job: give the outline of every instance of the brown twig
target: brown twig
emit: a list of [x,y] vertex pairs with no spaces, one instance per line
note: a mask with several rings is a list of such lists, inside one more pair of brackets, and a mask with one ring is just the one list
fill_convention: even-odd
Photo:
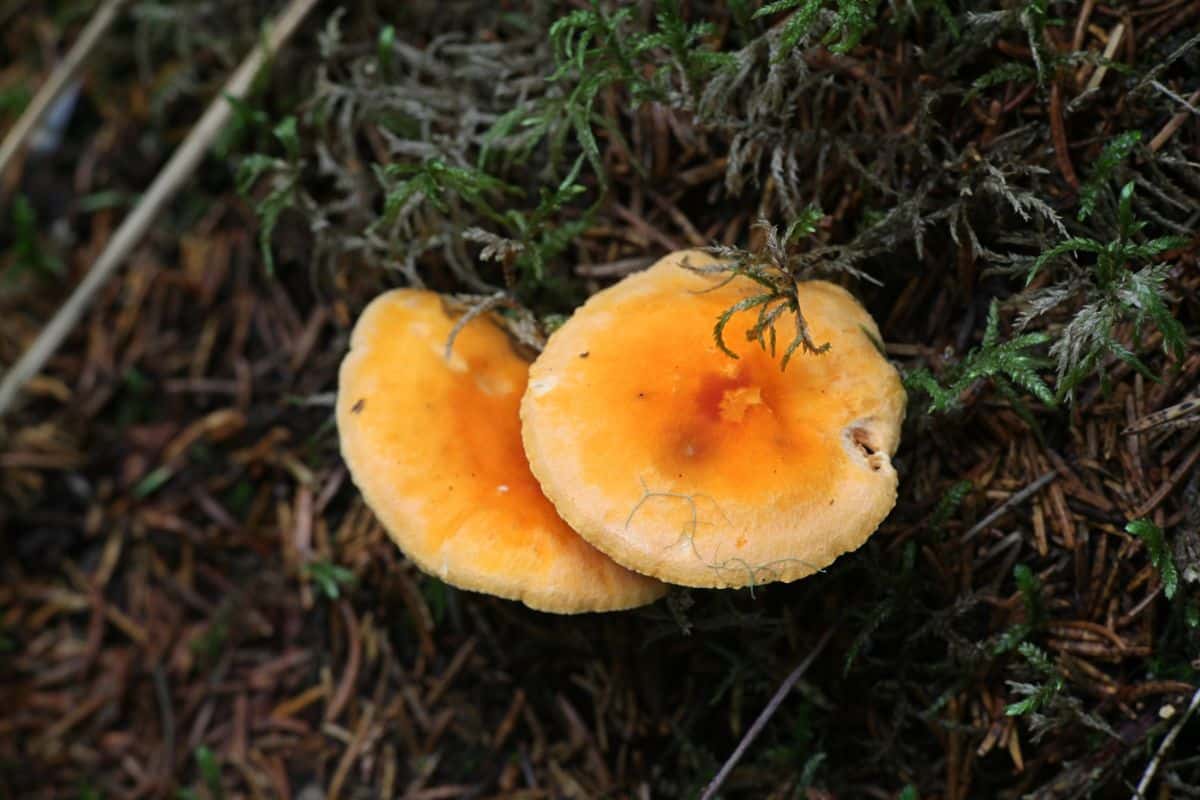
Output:
[[1174,115],[1151,141],[1149,145],[1150,152],[1157,152],[1169,141],[1182,126],[1192,111],[1191,107],[1200,102],[1200,88],[1187,97],[1187,104],[1189,108]]
[[1079,181],[1070,158],[1068,141],[1063,120],[1061,89],[1061,84],[1057,80],[1051,85],[1049,111],[1049,117],[1056,162],[1065,181],[1074,189],[1079,189]]
[[1153,495],[1132,512],[1134,517],[1143,517],[1147,515],[1157,507],[1184,478],[1191,474],[1191,469],[1200,457],[1200,445],[1197,445],[1161,485],[1156,490]]
[[349,601],[342,601],[338,607],[346,627],[348,646],[348,656],[344,672],[324,715],[327,722],[336,720],[350,700],[357,678],[361,659],[360,637],[359,626]]

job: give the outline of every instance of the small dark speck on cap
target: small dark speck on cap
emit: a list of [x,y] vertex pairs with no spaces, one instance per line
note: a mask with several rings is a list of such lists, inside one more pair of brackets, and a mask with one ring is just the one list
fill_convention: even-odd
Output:
[[361,412],[365,406],[365,398],[360,398],[352,407],[351,411],[356,414]]
[[586,358],[590,355],[590,351],[584,351],[579,354],[580,359],[581,358]]

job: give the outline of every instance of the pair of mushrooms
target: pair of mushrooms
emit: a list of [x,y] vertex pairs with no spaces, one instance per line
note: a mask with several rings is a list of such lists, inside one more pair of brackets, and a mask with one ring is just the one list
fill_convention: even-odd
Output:
[[[435,293],[409,289],[389,291],[372,302],[357,323],[341,371],[336,414],[342,451],[356,484],[397,545],[421,568],[455,586],[515,599],[539,610],[564,613],[626,609],[662,597],[666,582],[697,587],[735,587],[807,576],[861,545],[895,504],[897,477],[889,459],[897,447],[906,398],[897,373],[873,345],[879,329],[848,291],[821,280],[799,284],[799,299],[814,340],[832,345],[823,355],[793,359],[787,368],[743,335],[755,315],[736,315],[725,331],[737,360],[718,349],[712,325],[723,311],[760,290],[746,277],[727,280],[686,268],[716,264],[705,252],[678,252],[596,294],[551,336],[542,354],[530,365],[493,318],[479,316],[462,327],[448,359],[444,348],[455,322]],[[782,318],[784,341],[794,320]]]

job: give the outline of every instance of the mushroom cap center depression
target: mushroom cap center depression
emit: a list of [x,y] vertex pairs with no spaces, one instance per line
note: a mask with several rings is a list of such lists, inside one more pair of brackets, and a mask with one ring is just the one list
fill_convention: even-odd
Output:
[[690,422],[684,414],[680,420],[680,454],[687,459],[703,458],[710,454],[718,432],[746,422],[750,414],[771,413],[770,405],[764,399],[762,387],[752,383],[747,369],[731,359],[729,364],[717,372],[702,374],[695,389],[685,390],[679,404],[685,408],[687,404],[686,395],[690,393],[693,397],[694,414]]
[[[572,414],[553,414],[556,419],[595,414],[608,418],[602,426],[579,425],[579,460],[585,480],[658,492],[707,497],[719,507],[723,497],[750,503],[786,498],[799,503],[830,497],[843,459],[839,419],[852,419],[854,401],[839,395],[838,361],[832,357],[797,354],[783,372],[778,359],[744,337],[756,315],[740,314],[727,326],[725,341],[740,357],[735,360],[717,348],[711,337],[713,323],[730,302],[729,293],[689,293],[669,307],[651,297],[632,301],[621,313],[637,316],[637,325],[614,321],[583,357],[584,391],[555,392],[548,385],[541,402],[572,404]],[[778,332],[782,342],[790,341],[791,323],[781,319]]]

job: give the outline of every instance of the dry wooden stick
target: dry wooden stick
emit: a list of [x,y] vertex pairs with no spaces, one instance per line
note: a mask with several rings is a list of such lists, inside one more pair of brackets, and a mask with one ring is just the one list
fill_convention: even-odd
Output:
[[[1126,29],[1124,23],[1119,23],[1112,29],[1102,57],[1106,62],[1111,61],[1122,41]],[[1102,62],[1087,84],[1086,91],[1090,91],[1098,88],[1102,82],[1108,70],[1107,63]]]
[[1200,101],[1200,90],[1196,90],[1185,101],[1186,110],[1178,113],[1169,120],[1149,144],[1149,148],[1152,152],[1156,152],[1160,149],[1169,141],[1188,118],[1189,112],[1194,112],[1193,105]]
[[1179,719],[1163,739],[1143,774],[1131,800],[1144,800],[1146,791],[1149,787],[1158,769],[1165,754],[1170,748],[1189,719],[1200,705],[1200,688],[1192,696],[1188,706]]
[[828,643],[837,627],[836,624],[830,627],[801,663],[788,675],[743,737],[733,752],[717,774],[707,786],[700,800],[711,800],[716,794],[745,752],[776,711],[792,688]]
[[155,179],[132,212],[126,218],[76,289],[26,352],[5,374],[0,384],[0,417],[7,411],[26,382],[40,371],[78,321],[94,296],[143,236],[158,213],[192,174],[232,115],[232,105],[226,98],[241,99],[246,95],[255,77],[269,56],[284,44],[315,5],[318,0],[292,0],[276,20],[262,46],[258,46],[241,64]]
[[1064,180],[1076,191],[1079,187],[1079,181],[1070,158],[1069,147],[1063,119],[1062,102],[1062,90],[1059,82],[1055,81],[1051,86],[1049,110],[1051,137],[1057,162]]
[[93,15],[67,54],[40,88],[21,116],[10,130],[0,145],[0,177],[4,174],[10,162],[18,153],[63,89],[75,75],[115,19],[121,8],[129,0],[107,0]]
[[969,541],[1010,510],[1023,502],[1034,494],[1058,475],[1057,470],[1051,470],[1036,479],[1028,485],[1005,500],[994,510],[973,526],[961,537],[961,541]]

